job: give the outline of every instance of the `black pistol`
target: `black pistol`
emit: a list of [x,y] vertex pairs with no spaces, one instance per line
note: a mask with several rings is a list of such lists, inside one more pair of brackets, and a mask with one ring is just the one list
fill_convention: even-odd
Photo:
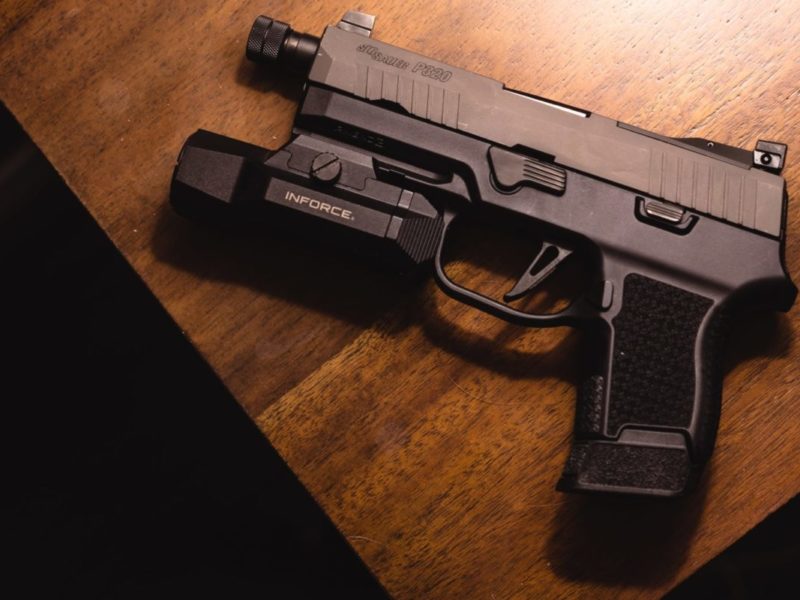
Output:
[[[781,173],[788,151],[784,144],[760,140],[752,152],[704,139],[671,139],[584,110],[504,87],[502,83],[372,39],[374,16],[349,11],[337,25],[327,27],[321,38],[295,32],[288,24],[263,16],[256,20],[247,42],[246,57],[268,67],[305,76],[303,94],[289,143],[274,151],[201,130],[186,140],[174,172],[170,197],[174,209],[185,216],[212,220],[232,215],[326,233],[359,252],[399,265],[428,267],[444,293],[513,324],[534,327],[570,326],[585,329],[594,356],[578,395],[572,449],[557,489],[675,497],[692,489],[712,452],[720,414],[722,373],[720,357],[730,316],[755,310],[789,310],[797,293],[783,262],[788,195]],[[531,226],[543,242],[513,288],[500,300],[456,284],[445,272],[442,252],[452,224],[462,216],[494,213]],[[591,268],[587,290],[559,312],[539,314],[523,310],[514,302],[531,294],[571,255],[580,255]]]

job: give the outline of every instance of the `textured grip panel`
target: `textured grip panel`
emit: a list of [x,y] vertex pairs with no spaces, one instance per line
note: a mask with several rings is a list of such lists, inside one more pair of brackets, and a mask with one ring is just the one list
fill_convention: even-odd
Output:
[[623,488],[627,491],[636,490],[683,491],[689,482],[691,474],[691,467],[687,451],[682,448],[669,448],[596,441],[577,444],[574,448],[564,474],[571,472],[578,476],[580,484],[587,486],[599,486],[616,490]]
[[578,391],[579,396],[579,400],[576,407],[575,432],[581,434],[600,434],[602,430],[603,406],[603,396],[605,385],[604,378],[600,375],[592,375],[586,379]]
[[622,309],[613,321],[616,337],[614,345],[611,396],[608,419],[608,435],[615,435],[624,424],[642,424],[679,427],[688,427],[691,419],[695,386],[695,349],[699,328],[713,301],[709,299],[640,275],[633,274],[625,277]]
[[621,311],[611,321],[611,329],[599,339],[605,349],[604,360],[580,388],[575,423],[575,440],[558,488],[565,491],[595,491],[665,496],[680,495],[692,488],[712,450],[719,417],[721,382],[720,354],[727,330],[724,314],[708,298],[638,274],[629,274],[624,281]]

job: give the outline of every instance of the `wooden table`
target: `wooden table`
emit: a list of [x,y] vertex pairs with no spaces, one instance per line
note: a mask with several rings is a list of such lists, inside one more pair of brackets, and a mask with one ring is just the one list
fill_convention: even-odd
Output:
[[[715,456],[700,491],[678,502],[648,503],[560,495],[553,488],[566,457],[574,407],[578,336],[569,330],[521,331],[447,299],[429,283],[410,288],[337,257],[321,257],[280,240],[235,236],[186,223],[172,214],[166,203],[172,166],[183,140],[199,126],[273,148],[288,138],[298,90],[265,81],[242,56],[252,18],[264,11],[316,35],[352,6],[347,2],[156,1],[91,3],[5,0],[0,5],[0,95],[110,237],[385,586],[397,598],[528,598],[538,596],[660,596],[800,491],[800,417],[797,331],[800,309],[738,324],[727,357],[722,421]],[[530,3],[523,0],[424,1],[362,1],[360,9],[378,15],[376,37],[504,81],[512,88],[527,90],[672,136],[700,136],[750,148],[759,137],[789,143],[787,176],[790,197],[800,195],[800,6],[795,2]],[[787,262],[796,279],[800,276],[800,210],[791,205]]]

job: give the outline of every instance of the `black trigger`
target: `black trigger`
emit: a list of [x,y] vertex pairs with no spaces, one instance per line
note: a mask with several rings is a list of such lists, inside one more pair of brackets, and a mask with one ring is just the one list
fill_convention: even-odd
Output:
[[532,291],[553,273],[563,260],[571,255],[572,251],[548,242],[544,242],[542,248],[525,271],[512,289],[503,296],[506,303],[519,299]]

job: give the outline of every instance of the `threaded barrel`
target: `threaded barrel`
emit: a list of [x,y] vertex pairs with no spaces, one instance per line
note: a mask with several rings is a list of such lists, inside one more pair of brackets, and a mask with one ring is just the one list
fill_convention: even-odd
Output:
[[307,73],[310,68],[319,47],[319,39],[314,36],[293,31],[288,24],[262,15],[255,20],[247,40],[246,53],[248,59],[255,62],[303,74]]

